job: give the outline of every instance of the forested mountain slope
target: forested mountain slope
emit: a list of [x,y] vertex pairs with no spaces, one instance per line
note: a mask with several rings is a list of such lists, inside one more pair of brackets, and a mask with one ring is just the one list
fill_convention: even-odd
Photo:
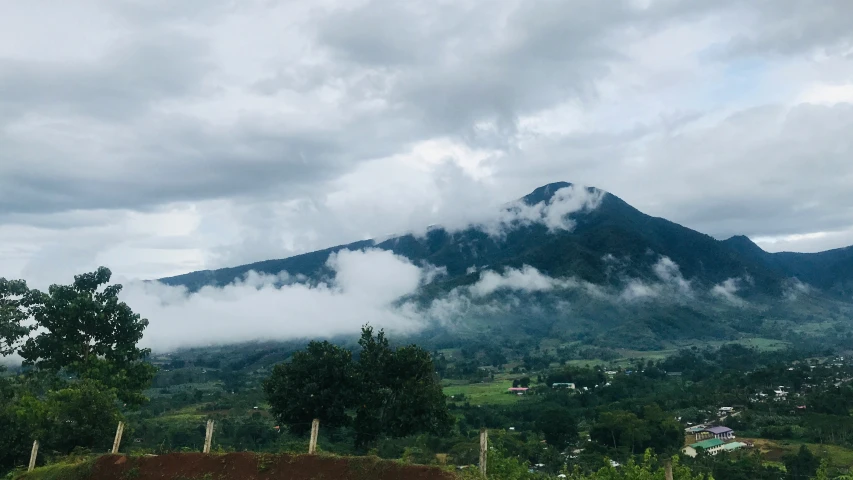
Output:
[[[595,189],[586,189],[587,193],[601,195],[597,208],[570,215],[575,228],[555,230],[540,222],[509,222],[499,236],[480,225],[473,225],[463,230],[449,231],[440,227],[429,229],[425,235],[406,234],[380,242],[362,241],[290,257],[216,270],[199,271],[159,280],[169,285],[183,285],[193,291],[207,285],[224,286],[252,271],[268,274],[284,272],[318,279],[331,272],[325,264],[331,254],[344,249],[378,248],[392,251],[419,264],[425,262],[447,269],[448,275],[441,281],[456,284],[475,280],[464,278],[474,269],[531,266],[551,276],[572,276],[597,284],[612,282],[608,277],[609,263],[619,262],[621,276],[640,278],[651,276],[650,269],[662,255],[676,262],[685,279],[712,286],[731,278],[744,277],[750,280],[743,293],[749,295],[780,295],[787,281],[793,278],[836,295],[853,292],[853,247],[818,253],[767,253],[743,235],[721,241],[664,219],[646,215],[614,195]],[[559,182],[540,187],[507,208],[548,204],[561,189],[572,188],[571,183]]]

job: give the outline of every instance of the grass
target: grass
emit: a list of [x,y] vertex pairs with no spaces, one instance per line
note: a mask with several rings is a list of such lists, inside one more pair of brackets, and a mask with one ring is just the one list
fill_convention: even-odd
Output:
[[783,457],[788,454],[795,454],[799,449],[801,445],[805,445],[816,455],[822,458],[827,458],[832,466],[839,467],[853,467],[853,449],[843,447],[835,445],[807,443],[792,441],[778,441],[759,438],[753,439],[739,439],[740,441],[749,440],[754,442],[756,447],[760,449],[768,464],[775,464],[780,463]]
[[72,460],[68,460],[36,468],[31,472],[27,473],[23,473],[19,476],[13,476],[12,478],[23,480],[84,480],[88,478],[94,463],[94,459],[90,458],[77,458]]
[[483,383],[474,383],[463,385],[453,385],[444,387],[444,393],[448,396],[456,396],[460,394],[464,394],[467,401],[474,405],[502,405],[511,404],[519,401],[523,397],[517,395],[509,394],[506,390],[512,386],[512,381],[507,379],[503,380],[496,379],[495,381]]
[[730,341],[713,341],[697,343],[688,343],[675,345],[671,348],[656,350],[638,350],[620,349],[616,350],[621,357],[613,360],[607,361],[597,359],[568,361],[568,364],[576,366],[586,366],[629,367],[633,367],[638,360],[645,362],[649,360],[659,361],[675,354],[681,349],[693,346],[704,347],[717,347],[729,344],[736,344],[756,348],[761,351],[774,351],[783,349],[789,346],[789,342],[766,338],[757,337],[753,338],[747,338]]

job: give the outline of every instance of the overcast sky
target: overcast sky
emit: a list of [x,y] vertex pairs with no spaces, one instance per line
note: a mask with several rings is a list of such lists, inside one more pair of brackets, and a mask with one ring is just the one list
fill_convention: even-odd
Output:
[[816,251],[853,244],[853,2],[846,0],[721,0],[717,1],[631,0],[274,1],[270,0],[81,0],[70,2],[31,0],[0,5],[0,276],[25,278],[35,285],[70,281],[72,274],[106,264],[121,278],[151,278],[266,259],[459,219],[514,199],[543,184],[563,180],[604,188],[644,211],[716,236],[747,234],[768,250]]

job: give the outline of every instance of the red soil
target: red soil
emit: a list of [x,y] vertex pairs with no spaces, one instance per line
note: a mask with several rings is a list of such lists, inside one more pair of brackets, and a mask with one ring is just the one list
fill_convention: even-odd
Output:
[[371,457],[336,457],[317,455],[269,455],[250,453],[234,453],[219,455],[208,455],[197,453],[176,453],[157,456],[125,458],[117,455],[103,456],[96,461],[88,480],[107,480],[126,479],[149,480],[352,480],[455,480],[454,474],[434,467],[400,464]]

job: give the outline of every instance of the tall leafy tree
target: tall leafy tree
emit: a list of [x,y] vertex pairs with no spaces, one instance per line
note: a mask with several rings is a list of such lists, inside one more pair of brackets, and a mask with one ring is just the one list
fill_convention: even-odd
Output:
[[392,349],[382,330],[375,335],[372,327],[364,326],[359,344],[362,348],[357,366],[359,385],[359,400],[357,404],[355,421],[356,443],[363,446],[373,442],[380,436],[401,437],[418,433],[442,434],[447,432],[453,424],[453,419],[447,409],[446,401],[431,358],[427,351],[415,345]]
[[276,365],[270,376],[263,385],[272,413],[294,433],[304,433],[310,430],[311,421],[317,417],[323,426],[335,428],[348,425],[350,418],[346,411],[354,406],[354,376],[351,352],[326,341],[318,342],[310,342],[305,350],[294,353],[290,362]]
[[90,380],[84,380],[72,384],[60,390],[51,392],[47,395],[46,402],[52,426],[47,432],[48,438],[46,443],[53,449],[62,452],[71,452],[75,447],[98,448],[106,448],[110,445],[112,434],[120,417],[115,394],[112,389],[102,389],[100,383]]
[[141,393],[151,382],[155,368],[144,361],[150,350],[139,348],[137,344],[141,339],[148,322],[117,297],[123,286],[117,284],[109,285],[111,274],[109,269],[101,267],[96,271],[75,276],[72,285],[52,285],[47,293],[31,289],[23,301],[40,332],[27,340],[19,352],[27,365],[34,365],[41,370],[56,372],[65,370],[81,378],[99,382],[105,387],[114,389],[119,399],[130,404],[137,404],[145,400]]
[[362,447],[382,437],[401,437],[418,433],[446,433],[454,421],[447,409],[446,402],[429,353],[422,348],[412,345],[393,349],[382,331],[375,335],[371,327],[364,327],[359,343],[361,347],[358,361],[353,363],[351,352],[326,342],[311,342],[305,350],[295,353],[290,362],[275,366],[271,375],[264,383],[265,393],[275,416],[296,433],[307,431],[312,419],[318,417],[323,425],[335,427],[352,424],[356,432],[356,443]]
[[816,456],[803,444],[796,454],[790,454],[784,457],[783,461],[786,468],[787,478],[794,480],[802,478],[810,478],[814,476],[821,464],[821,460]]
[[545,441],[561,451],[565,450],[570,444],[578,439],[578,429],[577,420],[564,408],[552,408],[542,412],[536,422],[537,429],[543,433]]
[[0,356],[5,356],[15,352],[16,343],[27,335],[30,330],[23,324],[29,316],[24,307],[22,301],[27,295],[29,291],[25,282],[21,280],[8,280],[0,277]]

